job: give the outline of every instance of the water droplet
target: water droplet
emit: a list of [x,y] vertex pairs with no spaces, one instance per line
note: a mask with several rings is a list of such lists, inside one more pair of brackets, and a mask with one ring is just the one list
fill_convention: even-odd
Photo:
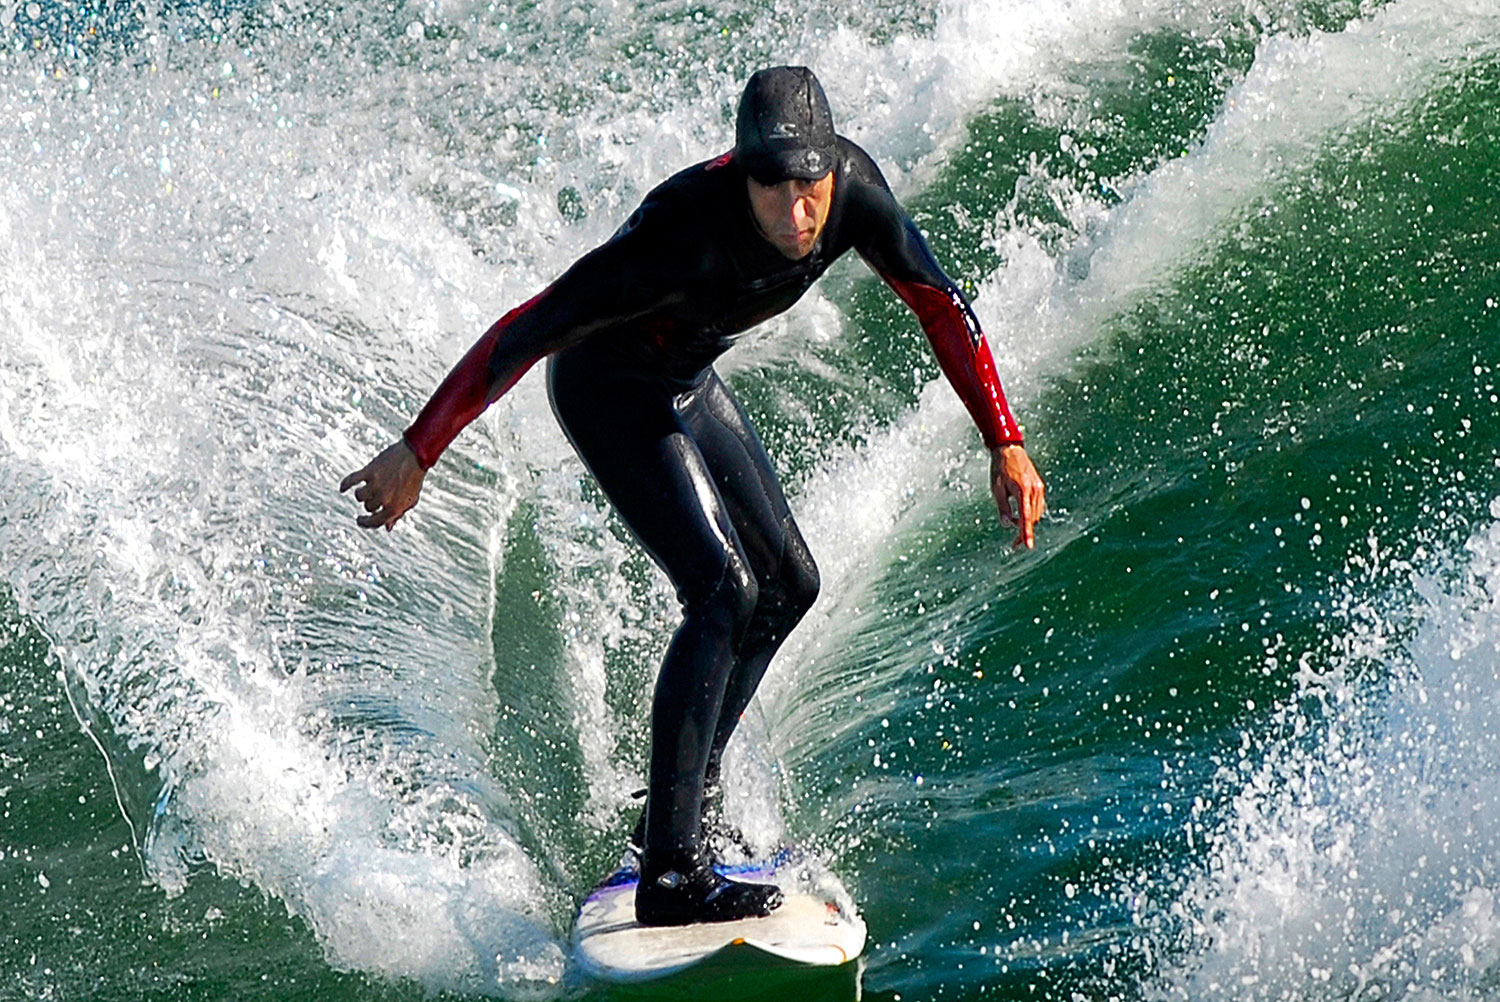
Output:
[[580,222],[587,216],[582,196],[577,189],[571,186],[566,186],[559,190],[556,201],[559,214],[570,223]]

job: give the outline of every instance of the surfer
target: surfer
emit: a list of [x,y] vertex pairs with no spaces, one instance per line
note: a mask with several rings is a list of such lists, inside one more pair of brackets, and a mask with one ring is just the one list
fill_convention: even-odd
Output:
[[714,872],[701,827],[705,793],[716,790],[723,751],[776,650],[815,600],[819,575],[756,431],[712,364],[744,330],[788,308],[841,256],[853,248],[915,313],[991,454],[991,489],[1003,520],[1017,529],[1014,546],[1032,547],[1045,487],[1028,456],[976,317],[866,153],[835,131],[826,96],[806,67],[774,67],[753,74],[739,101],[734,149],[676,174],[652,191],[610,240],[584,255],[550,286],[497,321],[454,367],[401,438],[341,482],[365,508],[359,526],[389,529],[416,504],[425,474],[459,432],[545,356],[551,406],[565,433],[626,525],[675,585],[684,616],[666,652],[653,695],[649,780],[635,914],[642,925],[675,925],[767,915],[782,900],[775,886],[728,880]]

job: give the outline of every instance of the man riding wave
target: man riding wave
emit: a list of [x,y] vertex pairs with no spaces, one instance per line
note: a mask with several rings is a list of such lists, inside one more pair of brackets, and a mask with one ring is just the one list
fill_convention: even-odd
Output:
[[1043,483],[1028,456],[977,319],[863,149],[836,133],[825,94],[810,69],[777,66],[752,75],[739,102],[734,150],[681,171],[653,190],[609,241],[587,253],[547,288],[497,321],[454,367],[401,438],[341,483],[366,509],[358,525],[390,528],[416,504],[424,476],[460,431],[545,356],[551,406],[565,433],[628,528],[675,585],[684,615],[664,658],[653,697],[651,753],[636,913],[642,925],[674,925],[766,915],[781,902],[777,887],[727,879],[714,872],[702,834],[705,793],[716,791],[724,749],[775,653],[817,596],[819,575],[756,430],[712,364],[744,330],[789,308],[837,258],[854,249],[918,316],[943,370],[971,414],[991,454],[991,487],[1003,520],[1018,527],[1014,545],[1030,547],[1045,504]]

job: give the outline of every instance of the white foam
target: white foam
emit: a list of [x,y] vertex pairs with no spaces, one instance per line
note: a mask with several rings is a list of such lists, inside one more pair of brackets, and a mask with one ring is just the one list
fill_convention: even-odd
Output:
[[1208,865],[1172,909],[1184,924],[1183,939],[1150,990],[1156,997],[1202,999],[1283,999],[1312,997],[1483,998],[1483,986],[1500,964],[1500,923],[1494,911],[1500,839],[1492,822],[1500,803],[1500,728],[1492,695],[1500,683],[1500,522],[1478,530],[1463,549],[1430,569],[1399,575],[1383,616],[1365,604],[1333,651],[1305,654],[1304,665],[1327,664],[1322,672],[1304,670],[1298,697],[1279,713],[1281,739],[1264,758],[1232,802],[1227,823],[1212,839]]
[[[309,199],[276,183],[284,163],[300,164],[302,143],[336,161],[316,127],[293,136],[251,109],[210,105],[196,67],[141,76],[126,68],[100,69],[94,94],[128,88],[113,100],[57,97],[29,155],[8,163],[0,225],[0,313],[6,320],[7,365],[0,383],[7,502],[0,528],[14,592],[124,740],[144,751],[172,792],[152,839],[151,871],[169,892],[183,885],[186,860],[204,860],[277,896],[312,925],[334,963],[418,977],[433,987],[472,991],[562,977],[551,916],[566,906],[502,824],[506,799],[485,772],[482,739],[493,729],[493,690],[488,690],[488,526],[508,501],[467,481],[429,486],[422,529],[396,549],[373,550],[332,485],[392,432],[387,414],[410,410],[409,365],[390,364],[365,325],[379,325],[386,338],[478,324],[442,281],[484,275],[419,202],[352,184]],[[0,103],[28,105],[12,73]],[[90,138],[91,157],[77,160],[70,131]],[[165,157],[141,136],[167,136]]]
[[1277,193],[1343,144],[1367,142],[1368,130],[1388,127],[1455,69],[1500,50],[1500,10],[1484,0],[1408,0],[1387,5],[1336,34],[1313,31],[1306,36],[1268,35],[1259,44],[1250,73],[1232,89],[1201,142],[1186,155],[1162,165],[1138,182],[1122,205],[1099,220],[1092,239],[1068,254],[1070,268],[1087,272],[1087,279],[1067,287],[1067,312],[1074,322],[1091,328],[1122,311],[1186,268],[1203,261],[1249,212],[1273,212]]

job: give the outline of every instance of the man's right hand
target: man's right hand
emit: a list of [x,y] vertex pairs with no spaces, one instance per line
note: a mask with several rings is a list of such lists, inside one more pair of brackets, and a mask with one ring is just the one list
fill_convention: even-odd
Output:
[[365,484],[354,492],[356,500],[362,503],[369,514],[357,517],[357,524],[362,527],[392,529],[395,523],[417,503],[425,472],[405,440],[397,440],[365,466],[344,478],[339,488],[342,493],[358,483]]

